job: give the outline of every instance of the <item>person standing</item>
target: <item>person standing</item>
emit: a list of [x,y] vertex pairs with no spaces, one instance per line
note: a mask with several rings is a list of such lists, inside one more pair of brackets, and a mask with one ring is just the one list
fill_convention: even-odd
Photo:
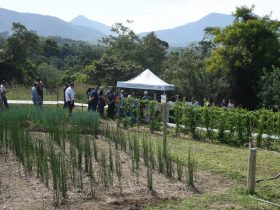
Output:
[[86,94],[88,101],[88,111],[92,110],[91,109],[92,104],[91,99],[91,93],[92,89],[93,88],[89,87],[86,92]]
[[1,94],[0,95],[0,111],[4,110],[3,109],[3,102]]
[[101,117],[104,117],[104,108],[106,104],[106,100],[104,94],[104,90],[103,86],[100,86],[98,94],[99,99],[98,104],[98,110],[100,114]]
[[209,96],[206,106],[209,107],[215,106],[213,99],[210,97]]
[[232,100],[230,99],[229,98],[228,105],[227,107],[230,108],[234,108],[235,106]]
[[65,93],[66,89],[69,87],[69,83],[65,82],[64,85],[65,85],[63,90],[64,102],[63,108],[67,108],[66,98]]
[[112,119],[114,118],[115,104],[115,99],[116,95],[114,91],[112,86],[109,86],[108,89],[109,89],[106,95],[108,106],[107,112],[107,116]]
[[43,83],[39,78],[37,81],[38,88],[37,86],[39,98],[39,105],[42,106],[43,104]]
[[174,111],[175,113],[174,109],[176,101],[176,97],[174,96],[173,95],[167,103],[167,110],[170,110],[165,114],[167,114],[166,118],[167,122],[172,123],[176,122],[174,120],[175,115]]
[[140,107],[140,111],[142,119],[144,119],[145,122],[149,122],[149,118],[148,107],[149,107],[147,101],[150,100],[151,100],[151,98],[148,94],[148,91],[145,90],[144,92],[144,96],[142,98],[143,101],[141,102]]
[[142,100],[150,100],[152,98],[148,95],[148,91],[145,90],[144,93],[144,97],[143,95]]
[[194,98],[196,97],[192,97],[191,102],[190,100],[190,105],[195,106],[195,107],[199,106],[199,102]]
[[75,96],[74,89],[74,83],[71,83],[69,87],[66,89],[65,94],[66,101],[67,105],[67,107],[69,110],[69,116],[71,116],[73,108],[74,108],[74,94]]
[[228,105],[225,99],[223,99],[221,103],[221,107],[222,107],[226,108]]
[[91,108],[90,110],[95,111],[97,110],[98,100],[98,91],[99,87],[94,88],[92,89],[90,94]]
[[38,91],[38,83],[36,82],[35,81],[32,87],[31,94],[31,95],[33,103],[35,106],[39,106],[40,104],[40,97]]
[[3,80],[0,87],[0,91],[2,102],[7,110],[9,106],[8,103],[7,99],[6,94],[8,91],[6,88],[6,82],[7,81]]

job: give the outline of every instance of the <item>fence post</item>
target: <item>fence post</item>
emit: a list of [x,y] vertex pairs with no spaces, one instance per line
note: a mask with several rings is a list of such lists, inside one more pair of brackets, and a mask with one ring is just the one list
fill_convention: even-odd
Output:
[[167,102],[163,103],[163,154],[164,158],[167,158],[167,121],[166,117],[167,115],[167,103],[165,103]]
[[255,178],[256,174],[256,152],[257,152],[256,148],[249,148],[249,152],[248,169],[248,174],[247,185],[249,194],[254,194],[255,192],[255,186],[256,182]]

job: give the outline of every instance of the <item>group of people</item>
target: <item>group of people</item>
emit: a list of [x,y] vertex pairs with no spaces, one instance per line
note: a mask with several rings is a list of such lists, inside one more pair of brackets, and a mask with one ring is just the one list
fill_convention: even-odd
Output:
[[[104,117],[104,108],[107,104],[108,105],[107,112],[107,117],[113,119],[116,114],[118,111],[118,108],[121,116],[123,113],[124,107],[124,103],[123,99],[128,98],[134,98],[135,96],[135,91],[130,94],[126,93],[125,90],[121,90],[117,93],[113,87],[111,86],[108,87],[108,91],[104,94],[104,87],[102,86],[98,87],[98,86],[94,88],[89,88],[86,92],[86,94],[88,98],[88,111],[97,111],[99,112],[101,117]],[[148,91],[144,91],[144,96],[140,99],[145,100],[149,100],[152,98],[148,95]],[[133,106],[133,99],[131,102]]]
[[228,101],[225,99],[223,99],[221,105],[221,107],[234,108],[235,106],[234,102],[230,99]]
[[[92,87],[87,89],[86,94],[88,101],[88,111],[98,111],[101,117],[104,117],[104,109],[106,105],[108,105],[107,112],[107,117],[112,118],[112,120],[117,112],[116,106],[117,104],[122,114],[124,107],[123,99],[128,98],[135,98],[135,91],[128,95],[123,89],[118,93],[116,93],[115,89],[111,86],[108,87],[108,92],[104,93],[104,86],[97,86],[96,88]],[[74,83],[65,83],[65,86],[63,90],[64,98],[64,104],[63,108],[69,108],[69,115],[71,115],[74,107],[75,96],[74,87]],[[43,81],[39,80],[34,81],[31,92],[32,100],[35,106],[43,106],[44,86]],[[7,98],[7,83],[4,79],[0,84],[0,110],[7,109],[9,106]],[[169,98],[168,102],[171,117],[173,114],[172,108],[176,102],[176,101],[180,101],[180,97],[177,95]],[[223,99],[220,105],[222,107],[232,108],[235,107],[234,102],[230,99],[227,100]],[[192,97],[191,100],[183,100],[190,105],[195,106],[200,106],[199,102],[197,101],[195,97]],[[208,98],[208,100],[203,105],[209,107],[212,106],[216,106],[212,98]],[[138,98],[145,100],[150,100],[153,99],[149,96],[148,91],[145,90],[143,96]]]
[[3,110],[4,108],[8,109],[9,106],[7,98],[7,93],[8,91],[6,85],[7,84],[5,80],[3,80],[2,82],[1,80],[0,89],[0,110]]
[[[195,97],[193,97],[189,100],[183,98],[183,102],[184,100],[188,105],[195,106],[205,106],[207,107],[216,106],[215,102],[214,102],[213,98],[210,97],[201,104],[197,101]],[[225,100],[227,99],[223,99],[220,105],[220,107],[232,108],[235,107],[235,103],[231,99]],[[175,95],[177,96],[171,96],[168,102],[170,104],[172,104],[176,102],[181,101],[179,95]]]
[[[115,104],[117,99],[117,95],[114,90],[112,86],[109,86],[106,95],[104,92],[104,87],[102,86],[98,86],[96,87],[91,87],[87,89],[86,94],[88,101],[88,111],[97,111],[99,112],[101,117],[104,117],[104,107],[108,104],[107,115],[110,118],[114,118],[115,112]],[[69,115],[71,115],[74,107],[75,96],[74,87],[74,83],[65,83],[65,86],[63,91],[64,95],[64,108],[68,108],[69,110]]]
[[87,98],[88,96],[88,111],[97,111],[99,112],[101,117],[104,117],[104,107],[108,104],[107,115],[109,118],[113,118],[115,114],[115,104],[117,99],[117,95],[113,89],[112,85],[108,87],[108,90],[106,94],[104,92],[104,87],[102,86],[98,87],[98,86],[94,88],[88,88],[88,90],[86,92]]

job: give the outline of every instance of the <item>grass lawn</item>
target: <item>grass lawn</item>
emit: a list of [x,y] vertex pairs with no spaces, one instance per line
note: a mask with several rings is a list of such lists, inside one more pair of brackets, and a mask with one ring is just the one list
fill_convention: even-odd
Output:
[[[277,207],[257,201],[249,197],[247,192],[246,185],[248,154],[248,148],[244,147],[239,148],[212,142],[205,142],[192,140],[189,138],[176,138],[172,136],[168,136],[168,146],[172,155],[174,158],[178,157],[183,161],[187,162],[187,159],[189,148],[191,148],[195,157],[197,170],[204,170],[224,177],[230,183],[238,183],[232,185],[232,188],[228,191],[219,193],[197,194],[186,199],[177,199],[158,204],[147,206],[147,209],[278,209]],[[257,178],[263,178],[275,176],[280,172],[280,154],[275,152],[269,151],[262,149],[258,149],[257,154],[257,170],[256,174]],[[271,181],[263,182],[256,185],[256,197],[280,204],[280,179]],[[162,136],[158,134],[152,134],[151,137],[156,142],[160,143],[162,140]]]
[[[30,87],[18,86],[11,86],[13,87],[8,87],[7,99],[8,98],[10,100],[31,100],[31,85]],[[44,89],[44,100],[51,101],[56,101],[57,99],[61,101],[63,101],[63,87],[61,86],[56,89],[52,90]],[[74,89],[75,93],[75,98],[77,102],[81,102],[85,103],[87,102],[86,91],[88,87],[91,87],[88,85],[80,84],[76,84]]]

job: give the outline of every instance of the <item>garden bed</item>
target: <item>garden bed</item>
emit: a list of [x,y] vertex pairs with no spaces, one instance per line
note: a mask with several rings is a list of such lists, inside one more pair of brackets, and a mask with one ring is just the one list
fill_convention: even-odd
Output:
[[[78,188],[69,190],[67,200],[59,207],[62,209],[127,209],[139,209],[148,204],[153,204],[172,199],[182,198],[186,198],[195,194],[220,193],[229,189],[235,183],[226,181],[223,177],[203,171],[197,171],[195,177],[195,188],[188,187],[185,182],[180,182],[174,179],[171,179],[155,171],[153,173],[153,182],[154,190],[150,192],[147,188],[147,180],[146,176],[147,170],[144,164],[143,160],[141,160],[139,169],[137,175],[131,172],[130,164],[130,156],[123,152],[120,152],[122,168],[123,169],[122,192],[121,194],[116,177],[114,177],[114,182],[107,190],[99,185],[100,180],[97,179],[95,185],[95,194],[92,198],[90,194],[88,175],[83,174],[84,190]],[[1,191],[0,196],[0,209],[50,209],[54,208],[53,201],[53,194],[51,189],[46,187],[34,173],[26,175],[20,163],[13,154],[9,153],[2,157],[0,163]],[[100,149],[105,149],[109,145],[98,137],[97,144]],[[95,175],[101,172],[97,162],[94,163],[96,170]]]

